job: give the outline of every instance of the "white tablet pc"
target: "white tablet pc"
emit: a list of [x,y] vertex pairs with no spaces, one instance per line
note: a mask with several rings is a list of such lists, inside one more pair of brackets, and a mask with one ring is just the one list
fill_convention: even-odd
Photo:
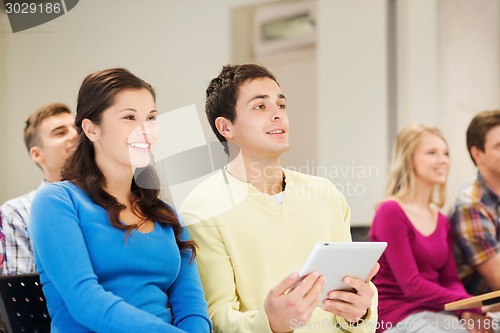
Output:
[[317,272],[325,277],[325,284],[319,305],[321,306],[328,293],[333,290],[350,290],[350,288],[341,281],[344,277],[349,276],[365,280],[387,246],[387,242],[321,242],[316,244],[301,270],[298,273],[302,277],[312,272]]

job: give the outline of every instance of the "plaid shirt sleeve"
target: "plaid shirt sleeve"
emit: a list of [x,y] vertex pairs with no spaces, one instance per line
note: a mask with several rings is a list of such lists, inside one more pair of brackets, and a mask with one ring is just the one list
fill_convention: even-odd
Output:
[[468,263],[475,267],[485,262],[500,251],[500,245],[496,233],[496,215],[483,205],[479,204],[472,204],[470,205],[463,205],[456,208],[451,218],[455,221],[452,225],[456,240],[460,249]]
[[19,199],[11,201],[2,206],[2,231],[5,236],[5,251],[3,275],[13,275],[36,272],[33,254],[33,247],[30,239],[28,235],[27,226],[29,219],[29,212],[31,205],[31,201],[25,198]]

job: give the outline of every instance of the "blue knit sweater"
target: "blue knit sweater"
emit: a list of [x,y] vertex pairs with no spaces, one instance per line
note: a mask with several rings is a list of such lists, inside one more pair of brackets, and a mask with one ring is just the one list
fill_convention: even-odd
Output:
[[[102,332],[108,333],[129,332],[210,332],[211,326],[195,261],[190,263],[190,252],[179,251],[171,227],[155,223],[154,230],[149,233],[143,233],[133,230],[126,238],[126,232],[115,228],[110,223],[107,211],[92,201],[87,194],[71,182],[67,181],[48,185],[39,190],[33,202],[29,230],[35,250],[35,261],[40,277],[52,322],[52,333]],[[182,235],[182,239],[189,239],[186,229]]]

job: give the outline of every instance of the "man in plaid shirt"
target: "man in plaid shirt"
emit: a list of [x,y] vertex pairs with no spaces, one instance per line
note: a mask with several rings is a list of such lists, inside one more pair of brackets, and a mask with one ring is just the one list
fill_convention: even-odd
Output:
[[469,153],[478,170],[477,176],[473,184],[462,191],[459,195],[453,207],[450,217],[454,242],[454,248],[460,277],[469,293],[475,295],[500,289],[500,244],[499,235],[500,199],[500,110],[481,112],[473,118],[467,130],[466,140]]
[[[44,174],[44,180],[40,186],[48,182],[59,181],[61,168],[69,155],[74,149],[76,137],[76,131],[74,125],[74,116],[66,105],[59,103],[54,103],[42,107],[28,117],[24,131],[24,141],[31,158],[40,168]],[[36,272],[33,255],[33,247],[27,232],[29,221],[31,202],[37,190],[34,190],[26,194],[8,201],[0,208],[2,223],[2,231],[5,236],[5,254],[2,275],[12,275]]]

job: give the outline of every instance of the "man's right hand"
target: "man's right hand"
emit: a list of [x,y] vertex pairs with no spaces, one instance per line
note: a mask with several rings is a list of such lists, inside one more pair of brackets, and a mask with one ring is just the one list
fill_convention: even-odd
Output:
[[484,315],[475,313],[467,312],[462,312],[461,318],[465,323],[470,333],[493,333],[492,324],[492,319]]
[[310,318],[314,309],[317,307],[324,285],[324,278],[314,271],[299,282],[299,277],[297,273],[293,273],[287,277],[269,291],[264,303],[264,308],[266,312],[269,322],[272,331],[276,333],[290,332],[292,325],[296,328],[306,325]]

